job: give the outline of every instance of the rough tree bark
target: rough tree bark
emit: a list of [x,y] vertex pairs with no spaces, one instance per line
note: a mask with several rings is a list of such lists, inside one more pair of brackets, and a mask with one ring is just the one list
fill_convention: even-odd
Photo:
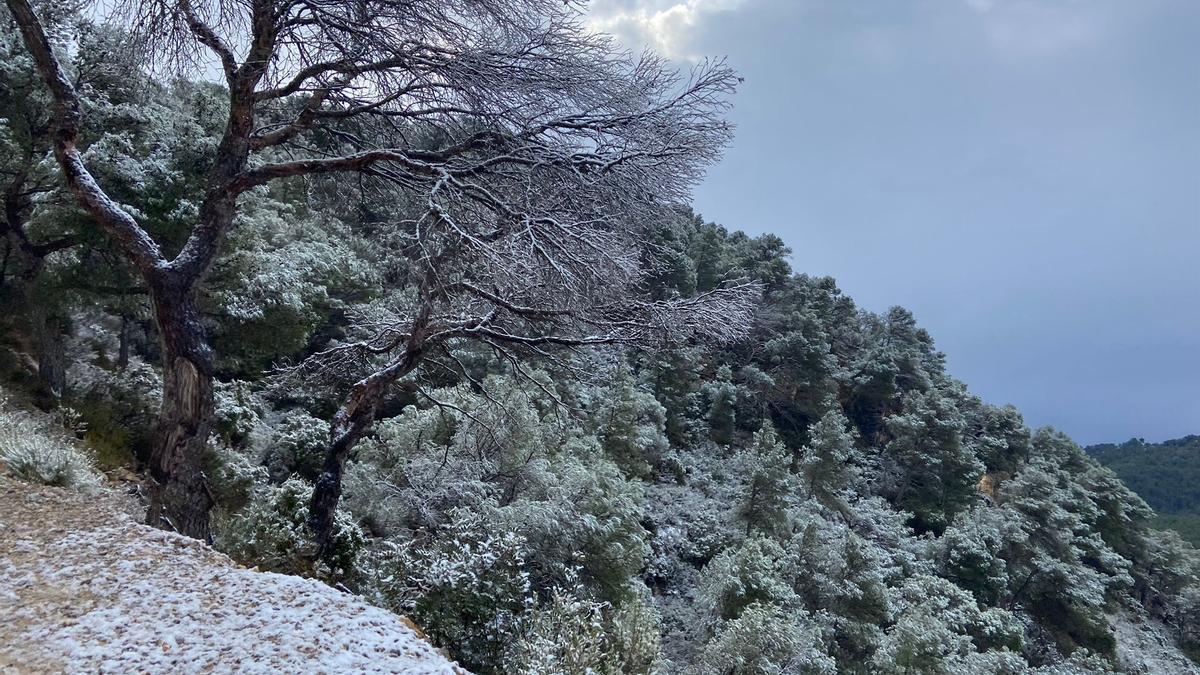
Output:
[[214,415],[213,380],[213,356],[200,321],[194,285],[171,284],[169,280],[151,286],[151,297],[162,346],[163,396],[155,442],[148,469],[150,484],[147,523],[178,531],[203,540],[210,540],[208,515],[214,503],[203,470],[203,458]]

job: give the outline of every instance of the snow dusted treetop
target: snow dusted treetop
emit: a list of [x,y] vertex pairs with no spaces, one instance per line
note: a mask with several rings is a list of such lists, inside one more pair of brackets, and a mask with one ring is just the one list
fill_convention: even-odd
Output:
[[[132,1],[123,8],[163,63],[202,63],[206,55],[219,62],[230,90],[230,125],[245,125],[246,168],[230,176],[225,189],[234,195],[278,178],[355,171],[386,182],[408,206],[394,233],[417,295],[411,306],[365,319],[374,337],[318,356],[316,365],[332,368],[367,361],[370,373],[354,384],[332,427],[329,457],[313,501],[314,526],[319,536],[332,517],[345,456],[369,426],[389,385],[416,368],[429,351],[455,338],[479,339],[508,357],[512,348],[650,342],[675,336],[727,339],[744,334],[758,287],[747,283],[684,300],[653,302],[638,299],[647,261],[644,229],[668,217],[730,138],[731,126],[722,116],[738,78],[721,62],[701,64],[685,78],[652,53],[636,58],[610,39],[583,29],[579,4],[554,0],[427,0],[163,2]],[[180,256],[183,265],[204,258],[209,241],[201,227]]]
[[[228,123],[214,154],[196,224],[178,253],[165,253],[134,218],[118,208],[88,171],[76,146],[82,119],[79,101],[29,0],[5,0],[54,100],[56,154],[76,197],[146,280],[163,341],[165,384],[158,443],[151,459],[151,521],[205,538],[209,501],[199,460],[211,428],[213,355],[196,305],[196,290],[237,218],[239,195],[276,179],[348,172],[385,180],[417,207],[404,233],[416,248],[423,308],[417,310],[405,353],[415,359],[434,319],[433,297],[454,298],[452,312],[464,302],[487,303],[512,315],[554,299],[554,308],[578,309],[604,306],[597,294],[619,299],[637,288],[643,264],[638,231],[684,199],[706,164],[716,159],[732,133],[722,115],[738,78],[721,62],[703,64],[684,77],[654,55],[635,57],[581,25],[580,3],[542,0],[126,0],[114,9],[161,65],[222,74],[228,89]],[[636,321],[670,311],[650,305],[632,313]],[[397,363],[385,373],[388,382],[412,367]],[[628,316],[599,312],[606,321],[627,321]]]
[[[537,230],[599,224],[584,218],[596,217],[611,226],[615,220],[611,207],[620,205],[623,217],[647,205],[679,202],[729,140],[732,126],[722,117],[737,78],[722,62],[701,64],[685,77],[653,53],[636,57],[618,48],[609,37],[584,30],[576,3],[557,0],[364,0],[353,2],[266,0],[204,2],[130,1],[123,11],[162,62],[202,64],[207,52],[221,64],[234,103],[256,122],[247,139],[252,152],[261,156],[230,186],[239,192],[277,177],[351,170],[376,173],[429,196],[429,210],[443,214],[449,227],[462,226],[467,215],[485,215]],[[331,140],[318,149],[312,146],[312,131],[328,133]]]
[[[163,59],[199,58],[205,49],[221,62],[236,106],[242,101],[257,124],[247,138],[254,160],[229,186],[238,192],[280,177],[347,171],[362,172],[389,181],[417,207],[405,233],[421,250],[417,256],[439,285],[482,267],[487,293],[466,282],[457,287],[491,303],[496,292],[516,305],[570,304],[603,288],[610,298],[628,295],[643,273],[638,229],[664,217],[666,208],[685,199],[692,184],[728,141],[732,129],[722,116],[737,78],[722,62],[701,65],[685,78],[652,53],[637,58],[617,48],[609,37],[583,30],[577,5],[556,0],[298,2],[254,0],[246,2],[133,2],[127,9]],[[447,250],[458,264],[448,270]],[[262,70],[253,85],[248,75]]]

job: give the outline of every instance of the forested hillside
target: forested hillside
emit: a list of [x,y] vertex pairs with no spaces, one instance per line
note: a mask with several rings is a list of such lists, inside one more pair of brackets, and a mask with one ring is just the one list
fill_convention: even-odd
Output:
[[[986,404],[950,375],[930,335],[901,307],[877,315],[856,306],[832,281],[791,270],[783,241],[710,224],[686,207],[687,189],[730,138],[721,113],[737,79],[719,62],[679,78],[659,59],[637,61],[581,30],[561,0],[362,3],[250,2],[246,21],[191,13],[150,17],[133,31],[95,24],[59,4],[6,0],[12,14],[0,15],[0,176],[5,184],[0,373],[8,400],[0,451],[9,472],[37,482],[93,482],[92,469],[142,478],[151,524],[199,537],[246,565],[317,578],[413,618],[439,646],[476,673],[1138,673],[1200,654],[1200,562],[1189,544],[1149,527],[1153,514],[1139,497],[1061,432],[1029,429],[1016,409]],[[225,82],[144,66],[194,37],[226,75]],[[214,31],[241,28],[272,69],[226,46]],[[270,50],[285,42],[314,50],[303,68]],[[57,441],[21,431],[32,408]],[[138,30],[170,33],[147,53]]]
[[1189,436],[1153,444],[1137,438],[1121,444],[1103,444],[1086,447],[1087,453],[1099,462],[1112,470],[1156,512],[1155,527],[1174,530],[1194,545],[1200,545],[1200,436]]

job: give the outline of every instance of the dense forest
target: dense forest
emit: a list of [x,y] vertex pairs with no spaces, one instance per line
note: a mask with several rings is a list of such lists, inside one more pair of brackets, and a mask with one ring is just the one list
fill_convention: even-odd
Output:
[[1174,530],[1194,545],[1200,545],[1200,436],[1189,436],[1152,444],[1136,438],[1121,444],[1101,444],[1087,447],[1086,452],[1103,465],[1111,469],[1156,512],[1155,527]]
[[[711,224],[687,208],[686,191],[729,140],[722,114],[737,77],[718,61],[681,76],[655,56],[638,59],[584,30],[562,0],[332,3],[245,1],[230,18],[204,3],[135,3],[128,23],[100,25],[64,3],[9,0],[0,20],[0,179],[5,180],[0,315],[0,454],[9,473],[49,484],[88,486],[104,475],[137,480],[151,523],[204,539],[246,565],[317,578],[414,619],[439,646],[476,673],[1140,673],[1142,653],[1122,643],[1132,633],[1195,658],[1200,652],[1200,560],[1180,537],[1152,528],[1154,514],[1140,497],[1059,431],[1027,428],[1016,409],[986,404],[950,375],[930,335],[902,307],[878,314],[861,309],[830,280],[794,272],[784,242]],[[209,59],[209,75],[162,65]],[[218,33],[242,30],[249,39],[230,48]]]

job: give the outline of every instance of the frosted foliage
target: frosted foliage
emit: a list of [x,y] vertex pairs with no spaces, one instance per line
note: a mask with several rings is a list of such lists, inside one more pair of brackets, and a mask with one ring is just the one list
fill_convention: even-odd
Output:
[[897,591],[893,600],[894,624],[885,631],[885,636],[873,658],[878,672],[911,673],[955,673],[950,664],[975,652],[977,642],[986,647],[1006,647],[1019,652],[1023,626],[1009,613],[1000,609],[981,610],[970,595],[947,581],[937,577],[921,575],[907,580]]
[[44,485],[88,489],[99,486],[100,476],[91,458],[60,430],[54,429],[51,421],[39,419],[28,413],[8,409],[4,393],[0,389],[0,464],[10,474],[24,480]]
[[809,432],[811,439],[801,452],[799,467],[807,491],[821,503],[831,508],[845,509],[847,498],[857,486],[860,470],[857,464],[860,460],[855,450],[855,437],[847,430],[848,422],[839,408],[834,407],[819,419]]
[[356,241],[348,227],[335,220],[327,220],[298,204],[276,201],[255,191],[243,199],[236,229],[233,233],[235,246],[218,262],[218,271],[224,270],[230,278],[223,280],[214,296],[230,317],[240,321],[260,320],[274,311],[282,310],[294,316],[311,320],[320,307],[341,304],[329,295],[330,289],[371,287],[380,285],[377,269],[359,255],[352,244]]
[[426,391],[435,403],[430,409],[411,405],[395,418],[381,423],[374,438],[366,441],[356,463],[351,464],[346,492],[347,503],[382,532],[393,533],[411,524],[439,522],[441,515],[457,507],[477,507],[481,502],[504,497],[509,500],[538,488],[540,482],[557,480],[545,476],[553,452],[571,442],[563,419],[553,409],[553,404],[540,398],[513,378],[492,377],[488,381],[489,400],[474,397],[466,387]]
[[670,445],[665,435],[666,410],[651,394],[638,388],[627,373],[622,373],[610,390],[610,395],[599,400],[591,413],[592,423],[607,455],[628,473],[635,476],[646,477],[656,465],[660,463]]
[[885,475],[890,483],[885,489],[893,493],[899,506],[913,513],[918,526],[940,532],[956,514],[976,499],[975,487],[986,468],[963,439],[967,421],[958,407],[951,389],[909,394],[903,399],[904,413],[887,418],[886,427],[892,438],[885,448]]
[[1200,587],[1193,586],[1183,592],[1177,602],[1177,616],[1175,620],[1180,634],[1180,638],[1186,646],[1193,650],[1200,650]]
[[364,534],[348,515],[342,511],[337,514],[331,554],[319,560],[312,555],[311,535],[307,525],[308,499],[312,487],[301,479],[291,478],[281,485],[264,487],[254,496],[249,505],[217,528],[218,546],[237,561],[266,570],[313,576],[332,582],[347,580],[355,575],[358,556],[365,543]]
[[736,549],[730,549],[717,556],[703,569],[699,590],[701,602],[718,616],[729,619],[738,616],[746,607],[757,602],[767,602],[790,606],[796,600],[795,592],[786,577],[784,549],[770,539],[757,537],[748,540]]
[[386,606],[413,616],[439,645],[452,646],[464,663],[470,665],[498,663],[512,636],[518,632],[522,616],[534,606],[535,600],[526,567],[526,546],[519,534],[487,527],[477,515],[459,509],[451,514],[452,522],[430,541],[388,542],[378,554],[369,588],[377,600]]
[[241,440],[249,436],[261,421],[262,409],[251,388],[251,383],[239,381],[217,382],[214,388],[215,408],[214,415],[217,426],[227,440]]
[[939,541],[941,572],[975,595],[980,602],[997,603],[1009,587],[1009,564],[1003,555],[1010,542],[1024,540],[1026,536],[1019,524],[1008,519],[1005,511],[987,506],[978,506],[958,516]]
[[690,672],[696,675],[832,675],[838,672],[835,660],[825,653],[820,629],[811,623],[806,613],[785,611],[772,604],[754,604],[746,609],[737,619],[725,623],[718,634],[705,647]]
[[737,513],[745,525],[747,533],[755,529],[771,534],[780,534],[789,530],[788,509],[796,490],[795,481],[790,471],[792,455],[779,441],[773,428],[768,424],[753,436],[751,452],[746,457],[750,465],[747,472],[750,476],[745,495]]
[[602,603],[579,599],[574,595],[555,588],[548,602],[534,610],[525,620],[521,634],[507,653],[505,672],[514,675],[646,675],[656,672],[658,658],[658,619],[653,609],[636,601],[617,610]]
[[124,370],[116,371],[98,366],[86,361],[76,361],[68,371],[69,387],[80,396],[90,395],[105,399],[125,402],[129,406],[148,414],[153,414],[156,402],[162,397],[162,375],[151,365],[140,359],[131,359],[130,363]]
[[320,471],[329,436],[329,423],[300,411],[293,411],[273,430],[268,446],[263,454],[263,464],[267,467],[274,479],[281,481],[294,473],[310,479],[314,478]]
[[715,381],[706,386],[705,392],[709,400],[709,405],[707,417],[712,441],[721,444],[728,444],[732,442],[736,416],[737,387],[731,382],[732,373],[728,366],[722,366],[717,372]]

